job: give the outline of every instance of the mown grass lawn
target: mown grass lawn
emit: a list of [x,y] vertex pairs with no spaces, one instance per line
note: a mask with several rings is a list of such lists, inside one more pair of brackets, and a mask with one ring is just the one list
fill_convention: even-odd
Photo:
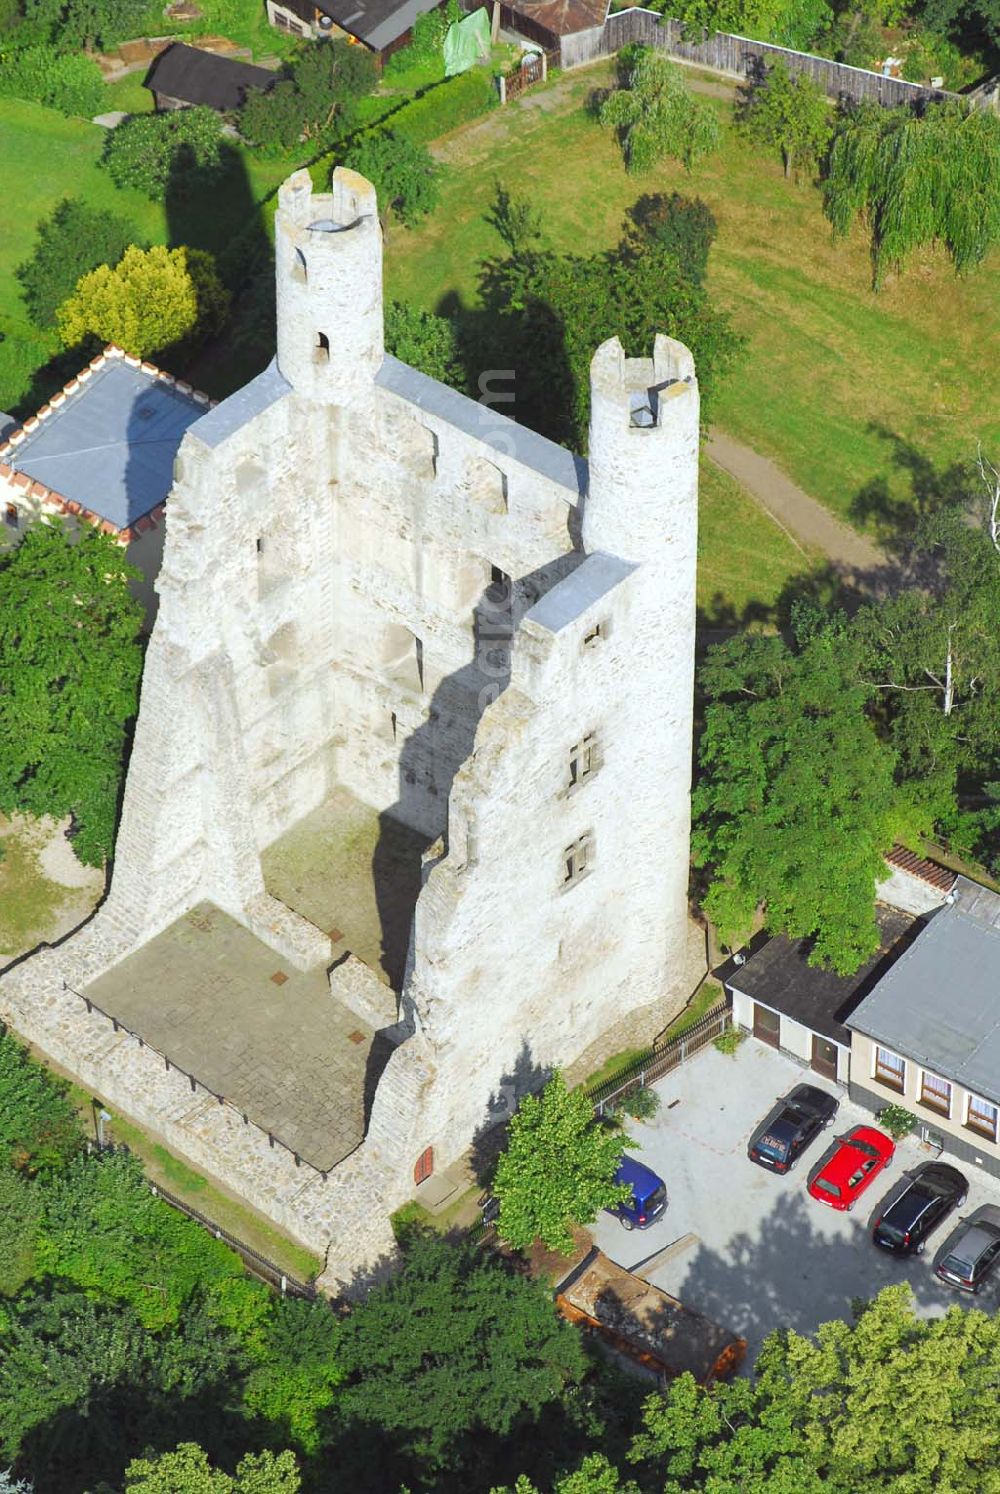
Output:
[[[962,280],[955,276],[942,252],[917,255],[906,275],[873,296],[867,247],[861,230],[835,245],[813,185],[784,181],[779,161],[755,153],[726,127],[720,152],[688,175],[677,163],[666,163],[644,177],[627,177],[614,139],[587,115],[583,106],[590,91],[608,82],[611,67],[604,64],[573,74],[441,142],[447,168],[439,210],[418,230],[394,230],[386,249],[389,293],[434,310],[454,299],[474,304],[479,264],[504,248],[484,219],[499,177],[542,209],[552,246],[585,254],[615,245],[627,210],[643,193],[678,191],[705,199],[718,219],[719,231],[710,266],[709,288],[748,340],[747,356],[720,396],[714,416],[720,426],[775,460],[808,491],[846,517],[864,489],[903,500],[912,495],[913,458],[926,456],[937,470],[974,455],[977,439],[1000,452],[1000,403],[996,370],[1000,359],[1000,254]],[[725,120],[730,105],[712,100]]]

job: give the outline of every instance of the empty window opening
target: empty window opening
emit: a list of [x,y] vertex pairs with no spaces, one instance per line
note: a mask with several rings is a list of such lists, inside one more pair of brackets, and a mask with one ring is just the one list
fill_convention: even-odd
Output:
[[5,521],[8,526],[15,528],[19,527],[19,511],[17,506],[9,502],[5,507]]
[[498,566],[492,565],[489,585],[486,591],[486,599],[495,606],[509,606],[512,590],[511,577]]
[[420,689],[423,690],[424,686],[424,647],[423,640],[416,636],[414,640],[415,646],[415,656],[417,673]]
[[587,832],[565,849],[563,860],[563,887],[574,885],[585,877],[593,867],[594,853],[594,843],[592,834]]
[[642,390],[630,393],[630,423],[632,427],[645,428],[655,427],[657,423],[657,413],[658,405],[656,389]]
[[326,361],[329,359],[330,347],[329,337],[325,333],[317,332],[315,354],[317,361]]
[[391,724],[392,738],[394,742],[397,741],[398,735],[398,719],[397,714],[394,710],[391,714]]
[[571,788],[578,785],[594,772],[597,766],[597,747],[595,734],[589,734],[571,748],[569,763],[569,784]]
[[296,248],[293,264],[293,275],[296,280],[302,283],[306,283],[308,275],[307,264],[304,254],[300,248]]
[[609,628],[608,623],[605,619],[596,623],[584,634],[583,641],[584,647],[593,647],[608,636]]
[[266,551],[266,542],[263,536],[258,536],[256,543],[256,549],[258,556],[264,555]]

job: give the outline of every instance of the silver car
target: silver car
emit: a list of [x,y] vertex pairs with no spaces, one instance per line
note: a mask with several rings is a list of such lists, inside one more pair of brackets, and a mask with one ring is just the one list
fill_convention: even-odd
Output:
[[935,1268],[937,1276],[948,1285],[960,1290],[976,1293],[992,1270],[1000,1260],[1000,1207],[988,1205],[960,1225],[943,1248]]

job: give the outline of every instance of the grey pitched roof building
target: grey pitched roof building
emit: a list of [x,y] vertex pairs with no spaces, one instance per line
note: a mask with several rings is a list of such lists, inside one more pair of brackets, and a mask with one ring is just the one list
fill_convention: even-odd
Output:
[[792,940],[781,934],[771,937],[728,976],[725,983],[731,991],[736,991],[842,1046],[850,1046],[849,1015],[877,983],[916,932],[912,916],[882,903],[875,908],[880,937],[879,950],[851,976],[842,976],[832,969],[808,964],[815,941],[808,939]]
[[124,535],[163,504],[173,481],[173,461],[186,430],[203,415],[213,402],[187,384],[114,348],[108,348],[0,445],[0,485],[9,489],[13,498],[23,491],[48,508],[79,515]]
[[174,105],[203,105],[225,113],[240,109],[250,89],[266,91],[274,85],[277,75],[274,71],[181,43],[175,43],[159,54],[152,64],[144,83],[155,95],[158,107]]
[[847,1019],[847,1026],[978,1094],[1000,1103],[1000,896],[959,875],[949,902],[932,916],[920,934]]

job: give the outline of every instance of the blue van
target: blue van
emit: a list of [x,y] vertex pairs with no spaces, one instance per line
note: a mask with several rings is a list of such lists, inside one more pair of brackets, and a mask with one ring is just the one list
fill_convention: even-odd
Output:
[[624,1154],[615,1175],[614,1182],[630,1184],[632,1191],[631,1199],[606,1211],[615,1215],[626,1230],[649,1227],[661,1218],[667,1206],[667,1192],[665,1183],[658,1175],[628,1154]]

